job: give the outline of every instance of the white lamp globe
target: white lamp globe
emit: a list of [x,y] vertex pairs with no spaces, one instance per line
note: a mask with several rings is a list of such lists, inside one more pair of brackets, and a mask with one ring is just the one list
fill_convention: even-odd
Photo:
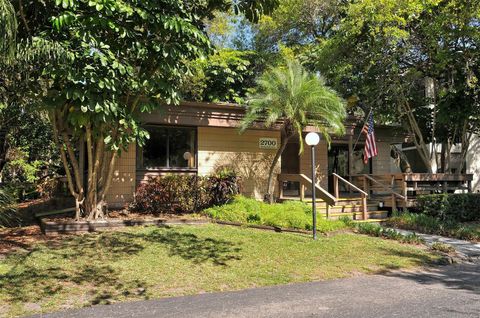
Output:
[[319,141],[320,141],[320,137],[317,133],[313,132],[310,132],[306,135],[305,140],[305,141],[308,146],[314,146],[318,145]]

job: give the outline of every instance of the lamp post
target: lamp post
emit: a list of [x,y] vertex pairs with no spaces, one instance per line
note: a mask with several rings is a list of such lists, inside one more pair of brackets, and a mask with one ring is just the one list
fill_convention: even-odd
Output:
[[320,142],[320,137],[316,132],[311,132],[306,135],[305,140],[306,144],[311,147],[311,152],[312,174],[312,206],[313,228],[313,239],[315,240],[317,239],[316,230],[316,194],[315,188],[316,182],[315,155],[315,146]]

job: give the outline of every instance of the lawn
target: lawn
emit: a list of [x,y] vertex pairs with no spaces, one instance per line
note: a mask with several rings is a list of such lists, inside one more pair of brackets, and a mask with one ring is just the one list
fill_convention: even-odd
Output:
[[30,251],[16,251],[0,261],[0,314],[11,317],[40,312],[49,312],[62,309],[128,300],[145,299],[249,288],[253,287],[346,277],[363,273],[374,273],[392,269],[420,266],[434,261],[436,257],[420,247],[402,244],[395,241],[347,233],[339,234],[314,241],[307,235],[280,233],[210,224],[198,226],[146,227],[77,236],[67,236],[35,245]]

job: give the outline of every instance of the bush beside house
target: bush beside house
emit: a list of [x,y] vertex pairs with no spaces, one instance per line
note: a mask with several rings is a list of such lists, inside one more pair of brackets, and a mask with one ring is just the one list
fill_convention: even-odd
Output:
[[444,221],[449,220],[459,222],[465,222],[480,221],[480,194],[474,193],[469,193],[465,194],[439,194],[419,196],[417,206],[418,211],[425,214],[439,219]]
[[240,189],[238,177],[230,173],[221,173],[221,174],[213,176],[170,175],[159,177],[151,178],[145,183],[139,186],[136,192],[135,199],[131,206],[132,210],[137,212],[156,213],[174,212],[175,213],[184,213],[195,212],[216,205],[221,205],[227,203],[232,199],[234,195],[238,194]]

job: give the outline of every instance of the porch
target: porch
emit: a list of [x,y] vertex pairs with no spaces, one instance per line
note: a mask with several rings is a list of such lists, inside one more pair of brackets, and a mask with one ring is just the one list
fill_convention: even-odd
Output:
[[[335,218],[346,216],[356,220],[381,219],[386,218],[390,210],[404,209],[415,206],[417,196],[422,195],[439,193],[472,192],[473,174],[450,174],[402,173],[370,174],[351,175],[345,178],[335,173],[331,173],[328,178],[333,183],[326,186],[334,191],[330,192],[317,183],[315,186],[319,212],[327,218]],[[304,174],[278,174],[278,197],[280,201],[291,200],[297,200],[311,202],[312,180]]]
[[378,174],[374,175],[370,174],[355,175],[350,177],[353,184],[355,184],[360,187],[369,194],[371,200],[382,202],[384,206],[392,209],[403,208],[407,208],[415,206],[417,197],[421,195],[445,193],[472,193],[473,174],[452,174],[438,173],[434,174],[422,173],[392,173],[390,174]]

